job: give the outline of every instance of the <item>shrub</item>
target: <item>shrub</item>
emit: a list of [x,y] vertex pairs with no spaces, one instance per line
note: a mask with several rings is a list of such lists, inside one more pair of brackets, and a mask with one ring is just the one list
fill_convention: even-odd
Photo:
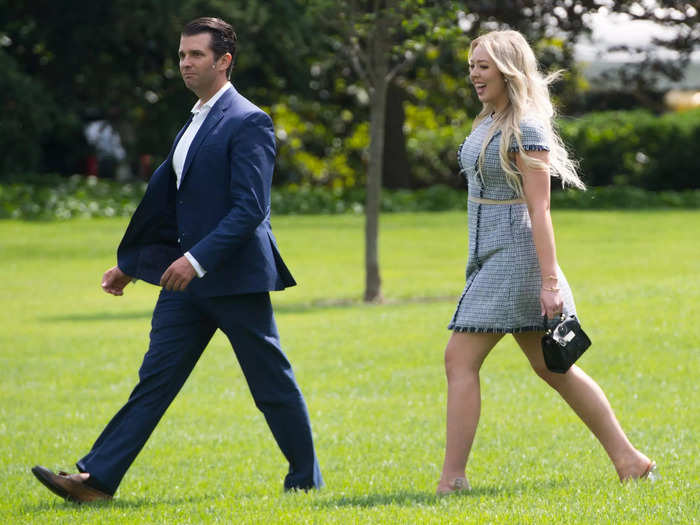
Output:
[[42,155],[40,139],[47,130],[52,117],[52,103],[50,95],[43,91],[31,77],[21,72],[15,60],[0,47],[0,68],[3,73],[0,77],[0,91],[2,95],[0,102],[0,110],[2,114],[0,121],[0,174],[8,174],[37,169]]
[[576,119],[561,119],[560,126],[562,137],[580,163],[585,182],[590,186],[606,186],[610,185],[631,186],[651,190],[679,190],[700,188],[700,158],[697,154],[697,146],[700,142],[700,110],[656,116],[645,110],[592,113]]
[[[144,182],[126,184],[77,175],[69,178],[41,176],[30,182],[13,182],[0,185],[0,218],[52,220],[86,217],[131,216],[146,188]],[[552,209],[626,209],[663,208],[687,208],[700,209],[700,190],[672,191],[655,192],[638,188],[613,186],[609,187],[592,187],[584,192],[574,190],[553,191]],[[321,214],[364,213],[365,193],[363,189],[332,189],[289,185],[273,189],[271,199],[272,210],[275,215],[298,214]],[[381,207],[382,212],[422,212],[467,210],[467,192],[463,189],[454,189],[440,184],[425,189],[382,191]]]
[[37,177],[25,178],[21,181],[11,181],[0,183],[0,218],[31,219],[67,219],[75,217],[128,216],[132,214],[145,190],[145,183],[141,182],[121,183],[76,175],[67,178],[54,175],[44,175]]

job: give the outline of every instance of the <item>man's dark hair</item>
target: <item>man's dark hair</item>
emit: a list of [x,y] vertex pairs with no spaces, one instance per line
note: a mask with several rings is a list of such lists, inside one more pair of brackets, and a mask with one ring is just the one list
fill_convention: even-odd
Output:
[[211,36],[211,42],[210,46],[217,60],[226,53],[230,53],[232,57],[232,61],[226,72],[228,78],[230,78],[236,56],[237,48],[237,36],[233,29],[233,27],[222,19],[210,17],[203,17],[194,20],[186,24],[182,31],[182,35],[187,36],[191,36],[203,33],[209,33]]

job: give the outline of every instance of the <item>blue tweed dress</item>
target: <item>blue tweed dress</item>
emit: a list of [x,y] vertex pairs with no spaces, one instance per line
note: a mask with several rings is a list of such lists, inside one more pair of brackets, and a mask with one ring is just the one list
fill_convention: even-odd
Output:
[[[484,204],[468,200],[469,255],[466,271],[466,284],[448,329],[464,332],[508,333],[543,330],[543,321],[539,299],[542,282],[532,234],[532,226],[526,204]],[[489,115],[474,129],[460,147],[458,154],[460,168],[467,180],[469,197],[502,201],[518,199],[517,193],[507,184],[505,171],[501,167],[499,153],[501,133],[496,133],[491,139],[485,151],[483,167],[483,180],[478,174],[478,158],[493,121]],[[527,118],[521,122],[521,140],[525,150],[549,150],[549,142],[543,125],[535,119]],[[558,284],[564,302],[563,313],[576,313],[572,292],[561,270],[557,267]],[[513,138],[509,149],[517,152],[517,146]]]

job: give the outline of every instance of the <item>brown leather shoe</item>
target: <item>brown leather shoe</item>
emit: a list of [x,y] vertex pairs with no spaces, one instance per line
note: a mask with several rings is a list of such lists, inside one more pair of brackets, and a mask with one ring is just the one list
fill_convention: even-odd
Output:
[[41,483],[58,496],[67,500],[80,503],[101,500],[107,500],[112,499],[112,496],[87,485],[79,473],[69,474],[65,472],[60,472],[56,474],[42,466],[38,466],[32,467],[32,472]]

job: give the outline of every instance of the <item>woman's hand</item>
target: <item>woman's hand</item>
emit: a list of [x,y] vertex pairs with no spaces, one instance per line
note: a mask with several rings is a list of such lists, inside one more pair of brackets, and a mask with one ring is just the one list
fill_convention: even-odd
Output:
[[542,315],[546,315],[547,319],[558,319],[563,310],[563,300],[558,289],[549,290],[542,288],[540,292],[540,297],[541,311]]

